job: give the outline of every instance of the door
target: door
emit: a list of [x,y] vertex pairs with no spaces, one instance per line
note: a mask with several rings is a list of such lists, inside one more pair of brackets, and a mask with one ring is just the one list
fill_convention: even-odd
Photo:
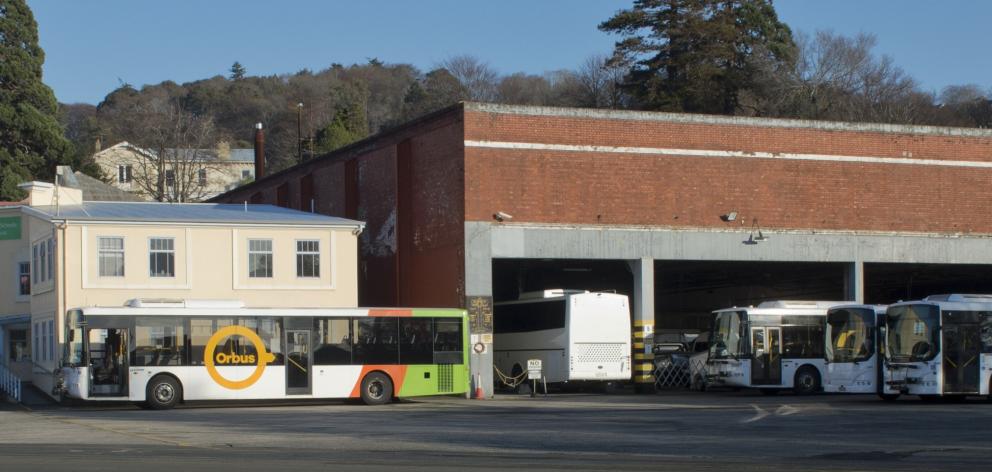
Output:
[[309,394],[311,390],[311,375],[310,330],[287,330],[287,357],[286,371],[287,385],[287,395]]
[[781,329],[776,327],[752,327],[751,334],[752,360],[751,365],[751,385],[781,385]]
[[942,331],[943,335],[942,352],[943,378],[943,394],[979,394],[979,382],[980,372],[979,359],[981,351],[981,337],[980,328],[977,323],[951,324],[945,317],[945,324]]
[[93,328],[88,330],[87,348],[89,361],[90,391],[90,396],[128,396],[128,328]]

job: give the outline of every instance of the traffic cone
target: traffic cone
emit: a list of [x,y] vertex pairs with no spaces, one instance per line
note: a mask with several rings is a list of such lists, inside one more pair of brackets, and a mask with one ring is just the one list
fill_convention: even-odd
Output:
[[477,374],[476,379],[476,386],[474,394],[474,399],[484,399],[485,395],[483,390],[481,386],[481,374]]

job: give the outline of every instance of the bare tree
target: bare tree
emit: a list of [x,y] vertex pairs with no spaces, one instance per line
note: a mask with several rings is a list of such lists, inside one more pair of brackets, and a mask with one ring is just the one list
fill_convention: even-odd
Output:
[[575,78],[580,86],[584,95],[583,106],[599,108],[626,108],[629,104],[628,98],[622,89],[623,83],[628,67],[621,62],[611,60],[611,56],[601,55],[593,55],[586,58],[584,62],[579,66],[575,73]]
[[468,91],[471,100],[482,101],[494,101],[497,97],[497,85],[499,74],[486,63],[471,55],[457,55],[442,61],[439,67],[444,68],[456,78]]
[[221,157],[214,150],[216,139],[215,127],[212,118],[192,113],[185,109],[178,100],[166,99],[141,102],[116,112],[124,114],[114,121],[118,127],[114,134],[142,149],[142,155],[130,162],[132,184],[142,193],[157,201],[180,202],[199,201],[211,194],[209,175],[223,171]]
[[828,119],[861,122],[897,122],[908,123],[919,122],[921,107],[932,106],[913,80],[886,55],[876,56],[873,51],[878,41],[874,35],[861,33],[851,38],[826,31],[819,31],[812,37],[799,33],[795,34],[798,53],[792,68],[788,70],[765,70],[765,82],[774,84],[774,89],[769,95],[773,102],[764,104],[766,114],[790,116],[812,119]]
[[514,73],[501,79],[497,87],[497,99],[500,103],[522,105],[546,105],[551,104],[551,87],[548,81],[544,77],[522,73]]

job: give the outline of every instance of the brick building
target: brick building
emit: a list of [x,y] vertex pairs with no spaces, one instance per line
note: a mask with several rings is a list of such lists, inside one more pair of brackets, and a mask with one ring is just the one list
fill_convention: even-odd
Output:
[[[992,219],[987,218],[992,196],[992,130],[846,123],[462,103],[427,116],[221,195],[215,201],[267,203],[365,221],[368,225],[360,240],[360,304],[384,306],[462,306],[484,314],[495,300],[514,299],[520,292],[555,287],[615,290],[632,295],[636,341],[656,330],[674,332],[704,328],[710,310],[768,299],[848,299],[880,304],[942,292],[992,292]],[[487,390],[491,387],[491,353],[472,358]],[[638,380],[646,381],[650,354],[637,353]],[[486,334],[490,328],[481,317],[472,321],[474,334]]]

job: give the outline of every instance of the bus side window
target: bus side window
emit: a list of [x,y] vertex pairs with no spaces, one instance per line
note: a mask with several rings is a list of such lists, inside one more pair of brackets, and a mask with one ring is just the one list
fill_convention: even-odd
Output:
[[463,362],[463,349],[462,320],[453,318],[434,318],[434,363],[439,364],[459,364]]

